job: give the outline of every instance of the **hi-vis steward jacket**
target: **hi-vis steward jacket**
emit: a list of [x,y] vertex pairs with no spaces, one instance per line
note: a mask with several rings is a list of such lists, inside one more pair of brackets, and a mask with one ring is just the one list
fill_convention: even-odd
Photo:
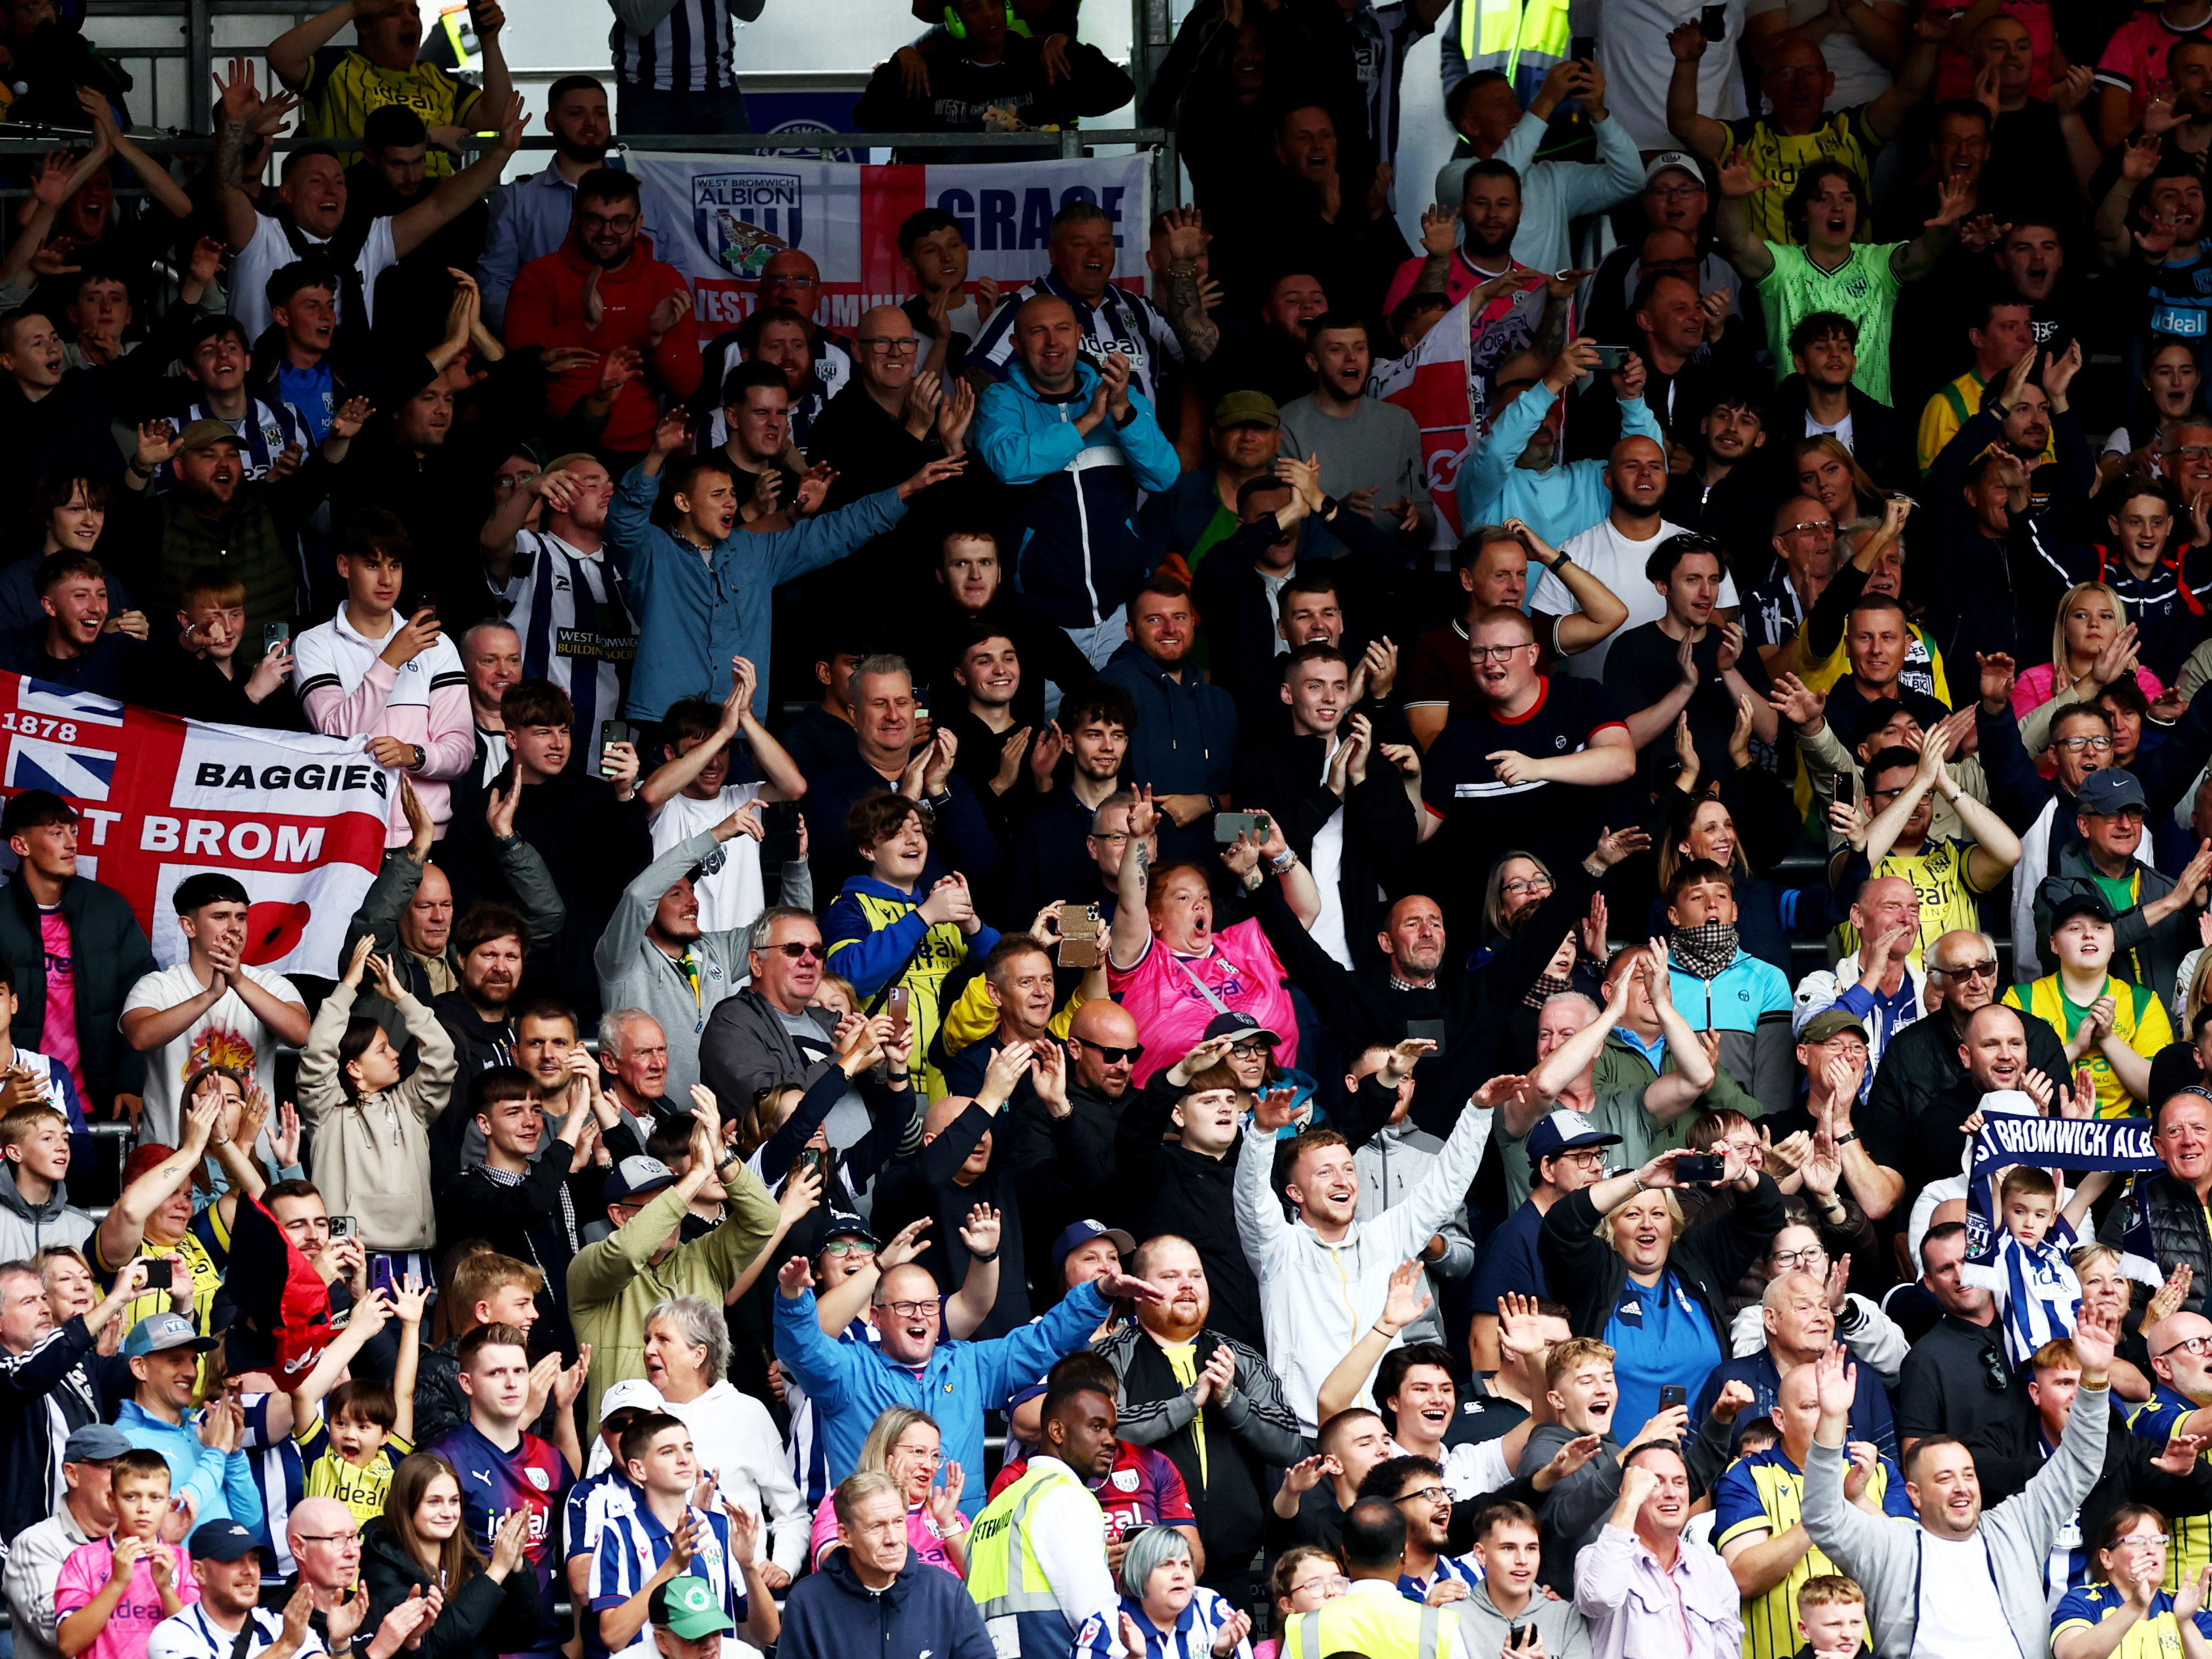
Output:
[[997,942],[999,934],[985,924],[971,939],[953,922],[927,924],[918,913],[927,892],[908,893],[872,877],[852,877],[822,919],[829,969],[848,978],[862,1000],[873,1000],[880,991],[896,981],[911,992],[909,1016],[915,1036],[911,1068],[915,1086],[933,1100],[947,1092],[943,1075],[927,1058],[943,1018],[943,992],[947,977],[972,954],[980,961]]
[[1075,429],[1102,378],[1091,363],[1078,361],[1075,391],[1065,401],[1048,401],[1033,387],[1019,362],[982,395],[975,423],[975,447],[990,469],[1011,490],[1012,568],[1017,588],[1052,622],[1066,628],[1089,629],[1118,613],[1155,562],[1134,524],[1139,491],[1164,491],[1182,476],[1176,453],[1160,431],[1152,404],[1138,392],[1131,391],[1132,419],[1118,428],[1110,414],[1085,434]]
[[1076,1633],[1095,1617],[1114,1625],[1120,1603],[1102,1548],[1105,1520],[1097,1501],[1068,1466],[1055,1457],[1037,1454],[1021,1479],[1006,1487],[979,1514],[967,1537],[968,1589],[983,1615],[1000,1659],[1063,1654],[1072,1650]]
[[1294,1616],[1285,1625],[1280,1644],[1281,1659],[1323,1659],[1328,1655],[1348,1652],[1369,1656],[1369,1659],[1451,1659],[1467,1650],[1459,1637],[1460,1619],[1455,1610],[1411,1601],[1387,1580],[1357,1580],[1351,1592],[1314,1611]]

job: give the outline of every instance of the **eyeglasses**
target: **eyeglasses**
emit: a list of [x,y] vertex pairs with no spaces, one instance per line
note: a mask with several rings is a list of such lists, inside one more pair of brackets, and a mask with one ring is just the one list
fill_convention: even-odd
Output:
[[2170,1543],[2169,1536],[2162,1534],[2130,1534],[2114,1540],[2114,1547],[2165,1547]]
[[1647,186],[1642,194],[1659,200],[1670,202],[1687,200],[1705,194],[1705,188],[1701,185],[1683,185],[1669,187]]
[[1295,1588],[1294,1595],[1318,1589],[1325,1600],[1333,1600],[1349,1594],[1351,1581],[1341,1574],[1309,1580]]
[[822,1248],[822,1254],[828,1256],[841,1257],[854,1254],[873,1254],[873,1247],[859,1240],[843,1239],[825,1243]]
[[1470,654],[1480,660],[1502,663],[1509,660],[1516,652],[1524,649],[1534,650],[1535,647],[1534,641],[1508,646],[1470,646]]
[[811,957],[818,960],[826,960],[826,951],[819,941],[787,941],[780,944],[764,945],[760,947],[763,953],[776,952],[793,959]]
[[2212,1336],[2197,1335],[2184,1339],[2172,1345],[2155,1357],[2164,1357],[2177,1352],[2185,1351],[2194,1356],[2203,1356],[2209,1349],[2212,1349]]
[[1784,538],[1802,534],[1834,536],[1836,526],[1829,520],[1817,521],[1803,521],[1788,526],[1778,533]]
[[1536,893],[1553,891],[1553,884],[1548,877],[1510,879],[1501,884],[1501,892],[1507,896],[1523,896]]
[[[1139,1044],[1125,1047],[1086,1043],[1085,1045],[1107,1065],[1118,1065],[1125,1062],[1133,1064],[1141,1059],[1145,1045]],[[1082,1039],[1071,1039],[1079,1042]]]
[[1769,1259],[1777,1266],[1786,1270],[1826,1261],[1828,1257],[1824,1248],[1815,1245],[1797,1249],[1771,1252]]
[[1948,968],[1935,964],[1931,969],[1954,980],[1971,981],[1984,978],[1994,980],[1999,970],[1999,963],[1994,957]]
[[2112,740],[2107,736],[2076,735],[2052,739],[2053,746],[2077,754],[2086,750],[2100,753],[2109,751],[2112,746]]
[[945,1460],[942,1449],[938,1449],[927,1452],[902,1448],[896,1449],[894,1455],[904,1459],[917,1461],[925,1461],[933,1468],[942,1467]]
[[903,337],[860,337],[858,343],[874,350],[887,354],[901,354],[915,350],[919,343],[918,337],[909,335]]
[[1266,1041],[1255,1039],[1233,1044],[1230,1052],[1237,1056],[1245,1058],[1267,1057],[1272,1054],[1273,1044]]
[[817,287],[817,277],[802,275],[781,276],[763,285],[805,289]]
[[1123,845],[1132,838],[1128,832],[1094,832],[1090,835],[1092,840],[1113,845]]
[[2198,461],[2212,459],[2212,446],[2191,445],[2179,447],[2173,453],[2180,459]]
[[1432,1504],[1450,1502],[1449,1489],[1438,1484],[1401,1494],[1394,1502],[1400,1504],[1413,1501],[1420,1501]]
[[935,1311],[938,1304],[935,1301],[908,1300],[905,1301],[881,1302],[875,1304],[878,1308],[888,1310],[896,1316],[902,1319],[918,1317],[926,1312]]
[[324,1535],[295,1534],[301,1542],[334,1545],[342,1549],[360,1547],[362,1540],[358,1531]]

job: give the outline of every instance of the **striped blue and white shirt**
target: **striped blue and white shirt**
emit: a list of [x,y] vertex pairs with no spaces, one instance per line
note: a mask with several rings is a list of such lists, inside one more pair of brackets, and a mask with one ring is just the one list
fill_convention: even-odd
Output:
[[[597,1556],[611,1515],[628,1515],[635,1507],[639,1490],[623,1472],[612,1468],[579,1481],[572,1488],[566,1504],[564,1532],[567,1557],[570,1561],[579,1556]],[[580,1620],[586,1659],[607,1659],[608,1650],[600,1638],[597,1618]]]
[[610,46],[620,81],[626,86],[696,92],[728,89],[737,85],[732,59],[735,28],[727,0],[678,0],[648,34],[636,34],[618,20],[610,30]]
[[[617,1607],[638,1594],[672,1552],[672,1534],[641,1500],[619,1511],[609,1505],[586,1586],[593,1615]],[[734,1626],[743,1626],[748,1612],[742,1574],[735,1566],[727,1516],[686,1506],[687,1525],[704,1522],[711,1533],[707,1547],[694,1554],[687,1571],[707,1583]],[[653,1659],[657,1652],[649,1623],[622,1653],[640,1659]]]
[[1109,284],[1094,307],[1074,294],[1054,271],[1028,283],[996,308],[968,358],[1003,380],[1017,353],[1012,325],[1018,311],[1027,300],[1048,294],[1068,301],[1082,330],[1079,354],[1101,369],[1110,353],[1120,352],[1131,362],[1131,387],[1158,406],[1161,400],[1160,385],[1166,364],[1183,362],[1183,349],[1164,312],[1142,294]]
[[[258,398],[249,398],[248,409],[241,418],[225,422],[240,438],[246,482],[263,479],[288,446],[298,444],[303,458],[316,441],[304,412],[286,401],[272,405]],[[179,433],[196,420],[223,418],[203,402],[193,401],[176,418]],[[165,462],[159,471],[155,488],[165,490],[173,483],[173,464]]]
[[[600,775],[599,722],[621,717],[626,681],[636,651],[638,629],[624,601],[619,574],[601,551],[581,552],[554,535],[526,530],[520,532],[508,580],[500,597],[505,617],[521,639],[523,675],[550,681],[569,695],[575,709],[574,742],[592,775]],[[653,758],[640,757],[649,770]]]

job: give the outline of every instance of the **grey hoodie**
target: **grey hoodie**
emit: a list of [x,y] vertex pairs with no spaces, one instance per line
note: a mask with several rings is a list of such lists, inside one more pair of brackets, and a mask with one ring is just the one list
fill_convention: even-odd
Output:
[[[2109,1389],[2084,1386],[2076,1392],[2058,1449],[2021,1492],[1983,1515],[1978,1528],[2000,1604],[2021,1654],[2034,1656],[2050,1650],[2044,1574],[2059,1529],[2074,1516],[2101,1472],[2110,1411]],[[1844,1498],[1844,1451],[1814,1441],[1806,1463],[1802,1521],[1815,1545],[1864,1589],[1876,1659],[1910,1659],[1923,1593],[1942,1593],[1942,1584],[1921,1584],[1923,1527],[1869,1515]]]
[[1480,1658],[1500,1652],[1512,1627],[1534,1626],[1539,1633],[1546,1659],[1589,1659],[1591,1651],[1587,1621],[1572,1600],[1553,1600],[1539,1587],[1520,1616],[1510,1620],[1498,1610],[1485,1583],[1473,1586],[1466,1598],[1455,1606],[1459,1616],[1461,1638],[1467,1652]]
[[13,1165],[0,1159],[0,1261],[28,1261],[42,1249],[60,1246],[82,1247],[98,1226],[90,1214],[68,1204],[65,1183],[58,1184],[50,1200],[35,1206],[24,1197],[15,1184]]

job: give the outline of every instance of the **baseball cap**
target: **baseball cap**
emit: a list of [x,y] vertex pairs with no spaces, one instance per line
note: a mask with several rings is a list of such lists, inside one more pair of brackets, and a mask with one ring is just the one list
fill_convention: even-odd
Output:
[[73,1430],[65,1441],[62,1459],[63,1462],[107,1462],[120,1456],[131,1449],[131,1443],[116,1427],[102,1423],[96,1423]]
[[736,1628],[705,1580],[687,1572],[667,1582],[653,1591],[648,1605],[651,1624],[689,1640],[732,1632]]
[[1223,428],[1241,425],[1256,425],[1273,429],[1280,428],[1280,411],[1275,401],[1265,392],[1253,390],[1242,390],[1225,394],[1217,402],[1213,412],[1213,424]]
[[1566,1151],[1620,1144],[1624,1137],[1599,1130],[1583,1114],[1564,1109],[1550,1113],[1532,1128],[1524,1145],[1532,1172],[1539,1167],[1542,1160]]
[[1703,186],[1705,183],[1705,174],[1695,159],[1686,153],[1678,150],[1667,150],[1657,154],[1647,165],[1643,177],[1647,186],[1656,180],[1661,173],[1671,169],[1683,171],[1695,182]]
[[1854,742],[1863,744],[1905,709],[1905,705],[1897,698],[1885,696],[1868,702],[1862,708]]
[[234,1520],[226,1518],[204,1522],[193,1531],[189,1540],[188,1551],[194,1559],[232,1563],[256,1552],[258,1547],[252,1532]]
[[819,1236],[817,1249],[835,1238],[853,1238],[860,1242],[872,1250],[880,1248],[879,1243],[871,1232],[866,1221],[856,1214],[831,1209],[827,1224]]
[[603,1183],[603,1200],[608,1203],[626,1203],[639,1197],[659,1191],[674,1183],[678,1177],[659,1159],[635,1154],[621,1160]]
[[1214,1016],[1205,1029],[1204,1038],[1210,1040],[1223,1036],[1249,1037],[1263,1037],[1272,1043],[1279,1044],[1282,1040],[1279,1034],[1265,1025],[1250,1013],[1237,1011],[1225,1011]]
[[641,1378],[625,1378],[612,1384],[603,1395],[600,1403],[602,1426],[618,1412],[627,1410],[660,1412],[665,1409],[665,1398],[653,1384]]
[[215,1338],[201,1336],[191,1321],[175,1312],[162,1312],[141,1320],[130,1333],[122,1349],[125,1358],[144,1358],[154,1353],[187,1346],[197,1352],[209,1352],[218,1345]]
[[2085,915],[2110,926],[2114,922],[2113,913],[2102,894],[2093,886],[2071,878],[2054,876],[2045,878],[2037,894],[2039,906],[2049,909],[2048,929],[2052,934],[2071,917]]
[[2077,796],[2079,810],[2100,816],[2110,816],[2130,805],[2140,811],[2148,811],[2147,797],[2140,782],[2126,770],[2112,766],[2091,772],[2084,780]]
[[1870,1036],[1861,1018],[1848,1010],[1838,1007],[1831,1007],[1821,1011],[1808,1020],[1796,1034],[1796,1042],[1810,1045],[1822,1044],[1841,1032],[1854,1032],[1870,1044]]
[[1060,1234],[1053,1247],[1051,1258],[1054,1273],[1061,1273],[1066,1255],[1096,1237],[1103,1237],[1111,1238],[1125,1260],[1135,1249],[1135,1241],[1130,1233],[1119,1228],[1110,1228],[1094,1219],[1086,1218],[1073,1223]]
[[240,443],[239,436],[225,421],[211,418],[204,418],[190,422],[184,429],[178,444],[179,453],[205,449],[226,443],[235,446]]

